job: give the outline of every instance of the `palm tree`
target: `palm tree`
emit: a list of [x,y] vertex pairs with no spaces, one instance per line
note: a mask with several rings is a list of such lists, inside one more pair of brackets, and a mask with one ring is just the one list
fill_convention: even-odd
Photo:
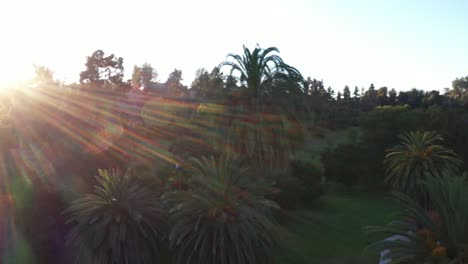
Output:
[[77,248],[77,263],[102,263],[107,264],[130,263],[154,263],[161,241],[164,236],[165,224],[163,211],[159,201],[159,197],[131,177],[129,171],[123,174],[117,171],[99,170],[99,174],[96,178],[97,184],[93,194],[88,194],[74,201],[65,213],[69,216],[69,222],[73,224],[69,239]]
[[465,208],[468,208],[468,179],[466,175],[461,177],[429,177],[424,185],[433,204],[432,210],[427,210],[420,206],[417,201],[402,193],[394,193],[394,198],[402,205],[403,211],[398,215],[398,219],[391,222],[385,226],[373,226],[365,228],[369,234],[389,235],[398,236],[397,240],[384,239],[373,243],[366,250],[378,252],[388,249],[389,253],[385,256],[392,259],[394,263],[449,263],[458,264],[467,263],[468,259],[468,212]]
[[218,158],[210,157],[191,160],[193,176],[189,190],[170,193],[162,196],[170,207],[170,221],[173,225],[169,237],[170,246],[176,250],[176,263],[200,263],[213,264],[217,263],[238,264],[268,263],[270,252],[274,244],[272,229],[274,225],[271,210],[279,207],[275,203],[264,198],[266,186],[257,182],[252,182],[252,178],[247,173],[247,168],[241,165],[235,155],[229,154],[223,154]]
[[403,139],[401,143],[388,150],[384,163],[385,169],[387,176],[385,180],[396,189],[404,193],[408,194],[417,199],[424,199],[424,190],[421,183],[425,179],[430,176],[441,176],[444,172],[452,173],[456,173],[461,161],[454,151],[436,143],[443,141],[442,137],[434,132],[423,132],[418,131],[414,132],[406,133],[399,138]]
[[252,53],[247,47],[243,46],[243,55],[234,54],[230,54],[226,57],[232,59],[232,61],[225,61],[218,67],[229,66],[231,67],[230,75],[237,71],[240,75],[240,82],[247,87],[255,98],[261,98],[264,88],[264,83],[275,78],[294,78],[298,81],[303,80],[302,76],[298,70],[284,62],[280,56],[271,53],[275,52],[279,53],[279,50],[275,47],[271,47],[266,49],[262,49],[257,45]]
[[[237,72],[240,76],[240,81],[247,89],[254,100],[254,106],[250,108],[242,105],[230,108],[230,114],[227,126],[223,128],[227,131],[226,135],[227,141],[222,145],[229,145],[252,160],[254,164],[264,163],[268,167],[276,168],[280,167],[285,168],[291,155],[303,142],[303,129],[297,114],[291,110],[291,103],[289,99],[294,98],[301,86],[303,79],[299,71],[286,63],[275,53],[279,53],[278,49],[274,47],[263,49],[257,46],[252,52],[244,46],[242,55],[228,54],[228,60],[220,64],[220,67],[227,66],[231,67],[231,74]],[[280,94],[279,100],[273,100],[273,94]],[[279,91],[279,88],[289,90],[289,92]],[[265,99],[269,94],[269,102]]]

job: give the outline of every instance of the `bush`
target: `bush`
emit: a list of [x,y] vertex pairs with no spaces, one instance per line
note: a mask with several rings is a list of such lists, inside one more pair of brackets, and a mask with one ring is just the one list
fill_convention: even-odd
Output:
[[275,180],[275,186],[279,191],[269,196],[284,209],[293,209],[306,201],[320,197],[324,193],[323,182],[324,172],[322,167],[317,164],[314,164],[310,162],[301,160],[292,160],[287,171],[281,172],[272,172],[272,176]]
[[365,187],[372,188],[384,186],[384,173],[381,165],[383,160],[383,150],[381,155],[373,154],[373,153],[368,146],[362,143],[355,143],[351,144],[345,144],[337,146],[334,150],[330,149],[324,152],[321,160],[324,166],[326,181],[333,181],[341,183],[348,187]]
[[290,165],[290,174],[294,177],[298,178],[303,186],[305,187],[307,192],[305,196],[311,198],[317,198],[324,193],[323,186],[324,172],[323,167],[319,164],[313,164],[313,163],[301,160],[293,160]]

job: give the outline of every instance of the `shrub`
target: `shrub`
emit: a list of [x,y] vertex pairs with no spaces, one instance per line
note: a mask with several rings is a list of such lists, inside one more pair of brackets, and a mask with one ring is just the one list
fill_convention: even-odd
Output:
[[301,184],[303,184],[307,191],[306,197],[307,196],[312,198],[316,198],[323,194],[323,183],[324,171],[320,164],[314,164],[311,162],[300,160],[293,160],[290,165],[290,174],[300,180]]
[[320,197],[324,193],[323,182],[324,172],[322,167],[318,164],[314,164],[308,161],[298,160],[292,160],[287,171],[281,172],[271,172],[272,176],[275,180],[275,186],[279,191],[269,196],[284,209],[292,209],[308,200]]
[[344,184],[348,187],[359,185],[377,185],[381,182],[383,182],[383,178],[376,177],[374,168],[369,162],[367,158],[369,156],[366,151],[366,147],[362,144],[359,143],[355,144],[345,144],[337,146],[336,148],[327,150],[322,156],[321,161],[324,163],[325,177],[328,181],[336,181]]

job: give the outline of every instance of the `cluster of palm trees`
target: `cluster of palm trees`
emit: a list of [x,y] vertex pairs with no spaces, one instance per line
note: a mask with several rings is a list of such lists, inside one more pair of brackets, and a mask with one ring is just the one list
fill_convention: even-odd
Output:
[[384,163],[387,175],[386,181],[395,189],[394,197],[401,205],[403,209],[396,219],[384,226],[378,226],[366,227],[370,233],[390,234],[399,238],[381,240],[371,244],[367,249],[379,252],[390,250],[384,257],[392,260],[392,263],[447,263],[460,264],[468,262],[468,216],[466,208],[468,208],[468,175],[459,176],[461,161],[454,151],[441,145],[442,137],[434,132],[424,132],[416,131],[401,135],[402,143],[388,150]]
[[226,153],[218,157],[205,157],[190,160],[191,178],[186,189],[165,190],[163,193],[146,186],[129,169],[126,173],[113,170],[100,170],[94,192],[86,195],[73,202],[66,212],[73,227],[69,235],[69,241],[76,253],[75,258],[81,263],[155,263],[163,255],[172,252],[174,263],[270,263],[269,252],[275,244],[274,232],[275,222],[272,211],[279,208],[277,204],[265,198],[268,190],[268,184],[263,184],[247,173],[248,168],[241,164],[236,154]]
[[[265,197],[272,191],[273,182],[266,177],[258,177],[258,168],[277,169],[287,164],[294,149],[298,147],[302,132],[299,122],[294,116],[283,114],[279,108],[272,111],[268,104],[267,84],[279,80],[290,80],[298,83],[303,78],[296,69],[284,63],[280,56],[271,53],[278,52],[276,48],[261,49],[258,45],[252,52],[244,47],[244,55],[228,55],[229,60],[220,65],[231,67],[231,73],[239,72],[238,77],[246,91],[249,99],[229,109],[225,106],[220,106],[223,111],[212,111],[215,105],[206,105],[197,112],[207,112],[203,122],[212,128],[224,130],[223,137],[211,137],[208,132],[205,139],[218,151],[212,156],[191,157],[183,166],[189,175],[183,186],[173,186],[149,185],[138,176],[136,171],[100,170],[93,193],[85,195],[73,202],[66,212],[73,227],[68,240],[75,249],[76,259],[83,263],[153,263],[167,252],[175,263],[224,263],[228,264],[251,263],[270,263],[270,250],[275,244],[274,228],[276,224],[273,212],[280,206]],[[216,114],[222,114],[228,121],[222,121]],[[250,170],[254,165],[257,170]]]

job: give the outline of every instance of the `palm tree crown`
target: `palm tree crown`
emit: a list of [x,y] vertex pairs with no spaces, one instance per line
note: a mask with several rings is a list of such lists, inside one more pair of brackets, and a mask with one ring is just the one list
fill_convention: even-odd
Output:
[[99,263],[108,264],[131,263],[153,263],[165,230],[165,220],[158,196],[131,177],[128,172],[124,174],[117,171],[99,170],[99,174],[96,178],[98,183],[93,194],[88,194],[72,203],[66,213],[70,216],[70,221],[73,225],[69,241],[78,247],[77,263]]
[[272,232],[275,222],[271,210],[278,209],[278,205],[263,196],[268,192],[270,184],[256,181],[247,173],[246,168],[239,163],[236,155],[223,154],[218,158],[210,157],[191,160],[193,172],[190,191],[179,191],[168,193],[163,196],[170,208],[170,221],[173,225],[169,237],[170,244],[176,251],[176,263],[200,263],[213,264],[217,263],[238,264],[269,263],[270,251],[276,242]]
[[418,202],[401,193],[395,192],[394,197],[400,204],[403,210],[398,214],[398,218],[392,221],[385,226],[374,226],[366,227],[366,231],[372,234],[399,236],[397,240],[388,239],[376,241],[368,246],[367,250],[378,252],[390,250],[386,257],[392,259],[394,263],[452,263],[456,264],[467,263],[468,259],[468,210],[468,198],[466,194],[468,190],[468,180],[466,176],[454,176],[430,177],[423,183],[433,204],[430,211],[420,206]]
[[279,53],[279,50],[275,47],[270,47],[266,49],[263,49],[258,46],[252,52],[243,45],[243,55],[234,54],[230,54],[226,57],[232,59],[232,61],[226,61],[220,64],[220,67],[227,66],[231,67],[230,75],[237,71],[240,75],[240,80],[242,84],[245,84],[255,97],[261,96],[262,88],[262,84],[267,80],[279,77],[294,77],[299,79],[297,80],[302,80],[302,76],[298,70],[284,62],[280,56],[271,53],[275,52]]
[[423,132],[417,131],[404,134],[401,136],[402,142],[389,150],[384,162],[387,176],[385,180],[399,191],[409,194],[413,197],[422,195],[423,191],[421,181],[430,176],[442,176],[445,172],[455,173],[461,163],[461,161],[454,151],[436,143],[444,140],[441,136],[433,132]]

